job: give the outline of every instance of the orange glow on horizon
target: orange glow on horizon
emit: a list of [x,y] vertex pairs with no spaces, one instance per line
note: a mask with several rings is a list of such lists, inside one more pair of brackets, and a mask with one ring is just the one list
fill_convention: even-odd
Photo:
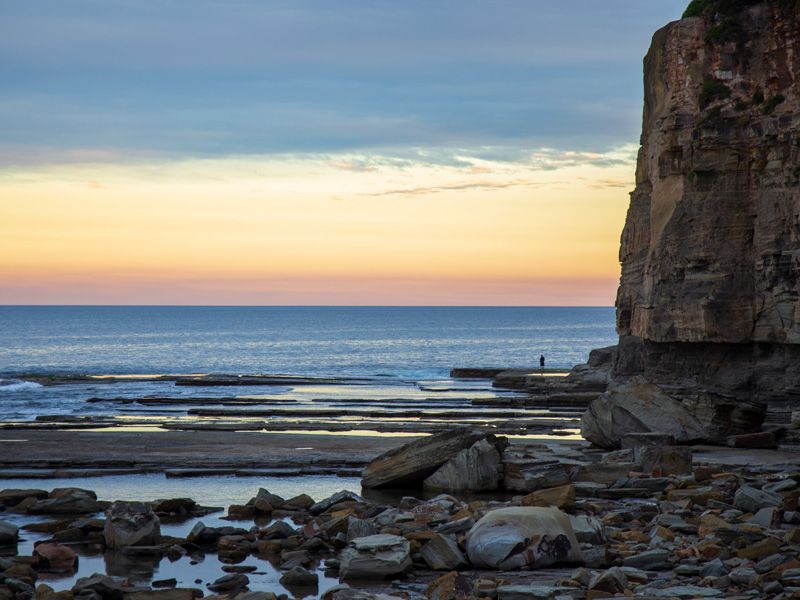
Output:
[[537,170],[514,164],[489,164],[470,169],[424,165],[357,170],[319,159],[268,159],[232,158],[145,165],[76,165],[7,170],[0,175],[0,304],[223,304],[612,305],[619,274],[617,252],[632,176],[632,166],[569,165]]

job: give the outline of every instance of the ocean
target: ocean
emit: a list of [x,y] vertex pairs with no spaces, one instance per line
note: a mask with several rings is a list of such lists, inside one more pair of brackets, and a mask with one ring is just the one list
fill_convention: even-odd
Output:
[[[567,368],[586,360],[590,349],[615,344],[614,309],[609,307],[239,307],[1,306],[0,315],[0,421],[30,420],[43,415],[116,415],[133,412],[138,416],[186,415],[186,407],[121,405],[111,399],[157,397],[200,397],[255,396],[329,409],[349,400],[355,408],[393,406],[406,409],[428,402],[435,396],[438,405],[458,409],[495,392],[488,383],[451,382],[447,377],[452,367],[494,367],[525,368],[537,366],[540,354],[545,355],[548,367]],[[176,387],[172,382],[138,381],[134,378],[111,386],[98,381],[71,385],[43,386],[26,380],[25,375],[139,375],[188,373],[285,374],[312,377],[360,377],[369,385],[283,387],[249,387],[245,389]],[[87,401],[108,398],[108,402]]]
[[615,343],[614,308],[606,307],[232,307],[0,306],[0,377],[12,377],[26,373],[133,374],[211,372],[230,373],[284,373],[300,375],[430,377],[446,376],[453,366],[533,367],[542,353],[549,367],[567,368],[586,360],[590,349]]

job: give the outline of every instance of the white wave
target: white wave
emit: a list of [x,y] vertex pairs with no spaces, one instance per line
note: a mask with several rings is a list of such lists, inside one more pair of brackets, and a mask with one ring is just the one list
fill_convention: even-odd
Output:
[[0,393],[7,392],[17,392],[35,389],[43,387],[41,384],[34,382],[12,379],[0,379]]

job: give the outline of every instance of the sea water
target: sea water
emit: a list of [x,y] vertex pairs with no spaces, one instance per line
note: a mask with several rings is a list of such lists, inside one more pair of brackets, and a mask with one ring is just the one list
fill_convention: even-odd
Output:
[[211,372],[238,373],[288,373],[302,375],[357,376],[386,376],[432,378],[445,376],[452,367],[477,366],[527,367],[537,365],[540,354],[546,355],[547,366],[566,368],[585,361],[591,349],[615,343],[614,310],[609,307],[532,307],[510,308],[480,307],[152,307],[0,306],[0,377],[7,379],[26,373],[133,374]]

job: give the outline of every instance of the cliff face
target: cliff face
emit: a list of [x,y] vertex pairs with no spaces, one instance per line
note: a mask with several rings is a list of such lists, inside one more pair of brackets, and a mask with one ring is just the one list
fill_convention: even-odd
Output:
[[684,18],[657,31],[645,61],[645,108],[636,182],[621,241],[622,276],[617,298],[617,324],[621,342],[614,369],[617,376],[641,374],[654,383],[678,388],[698,386],[744,398],[774,401],[800,399],[800,81],[800,22],[796,8],[787,9],[777,0],[755,3],[736,14]]

